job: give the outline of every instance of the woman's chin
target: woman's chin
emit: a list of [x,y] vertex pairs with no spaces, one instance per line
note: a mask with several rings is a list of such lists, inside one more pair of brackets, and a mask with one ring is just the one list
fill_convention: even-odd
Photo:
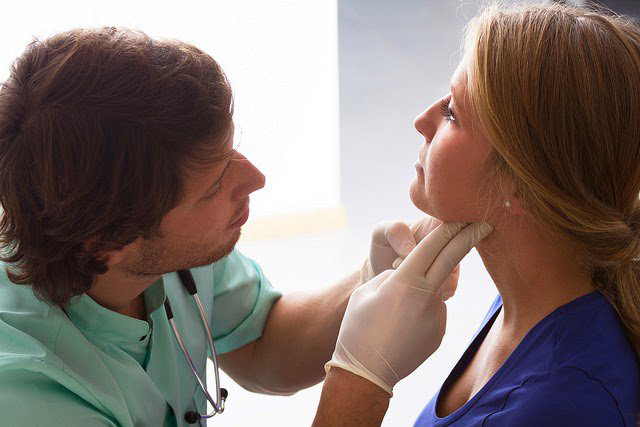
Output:
[[433,209],[433,205],[424,192],[418,191],[412,186],[410,190],[410,198],[412,202],[415,207],[431,217],[438,218],[438,214],[437,209],[435,210]]
[[428,198],[425,193],[412,186],[410,190],[410,198],[414,206],[426,214],[443,222],[470,222],[466,215],[460,215],[461,211],[457,209],[447,209],[446,203],[440,203],[432,198]]

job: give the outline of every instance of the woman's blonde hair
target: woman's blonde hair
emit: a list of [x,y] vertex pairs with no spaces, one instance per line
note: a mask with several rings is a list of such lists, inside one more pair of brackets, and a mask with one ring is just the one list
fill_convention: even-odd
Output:
[[476,123],[495,148],[495,166],[499,174],[515,184],[519,196],[534,217],[572,243],[584,264],[593,274],[593,282],[614,306],[638,355],[640,351],[640,96],[640,29],[632,20],[597,10],[556,4],[522,4],[505,6],[492,2],[467,27],[464,51],[469,99]]

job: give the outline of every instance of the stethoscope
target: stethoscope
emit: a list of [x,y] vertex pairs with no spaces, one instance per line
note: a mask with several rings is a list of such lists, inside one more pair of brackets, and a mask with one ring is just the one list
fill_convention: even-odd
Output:
[[194,299],[200,312],[200,316],[206,332],[211,351],[215,377],[216,389],[216,401],[209,394],[203,381],[198,374],[193,362],[176,327],[168,298],[165,298],[164,305],[169,322],[173,330],[175,336],[182,350],[201,389],[209,402],[213,406],[213,411],[209,414],[201,414],[196,411],[189,411],[185,413],[184,420],[189,424],[196,424],[202,419],[208,419],[217,414],[223,413],[225,408],[225,403],[228,393],[226,389],[220,388],[218,360],[210,328],[203,308],[197,293],[196,285],[190,270],[179,270],[177,272],[182,284]]

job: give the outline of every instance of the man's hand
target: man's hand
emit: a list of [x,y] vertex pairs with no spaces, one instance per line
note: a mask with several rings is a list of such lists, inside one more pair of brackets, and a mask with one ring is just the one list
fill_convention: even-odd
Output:
[[387,270],[361,286],[351,295],[341,327],[332,360],[326,364],[326,369],[338,367],[367,379],[391,394],[394,385],[412,372],[439,347],[445,331],[446,311],[441,289],[444,282],[458,263],[478,242],[493,230],[488,224],[443,223],[425,237],[395,271]]
[[[360,273],[360,283],[368,282],[383,271],[397,268],[400,264],[423,238],[443,222],[430,216],[426,216],[410,225],[400,221],[386,221],[378,223],[374,228],[372,235],[369,256],[365,261]],[[456,292],[459,275],[459,265],[457,265],[443,284],[443,296],[445,301]]]

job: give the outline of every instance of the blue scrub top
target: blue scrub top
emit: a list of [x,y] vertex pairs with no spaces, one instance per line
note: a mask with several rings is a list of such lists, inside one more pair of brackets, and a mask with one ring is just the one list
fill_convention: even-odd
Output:
[[630,342],[624,333],[621,322],[614,308],[600,292],[593,291],[555,310],[531,329],[495,374],[468,402],[448,416],[441,418],[436,415],[436,403],[443,387],[459,376],[472,359],[502,307],[501,296],[497,297],[471,343],[439,391],[425,407],[415,423],[415,427],[440,426],[636,426],[636,418],[640,410],[640,366]]
[[[206,400],[171,330],[163,304],[166,297],[170,300],[175,322],[201,378],[206,381],[205,364],[208,353],[206,336],[196,304],[181,284],[176,273],[166,274],[144,291],[147,320],[132,318],[105,308],[85,294],[75,298],[63,309],[36,299],[30,287],[12,284],[6,277],[4,266],[0,263],[0,426],[101,427],[185,426],[184,414],[188,411],[206,412]],[[257,264],[237,251],[233,251],[230,255],[208,266],[192,270],[200,298],[211,329],[218,354],[232,351],[260,337],[271,308],[281,294],[273,289]]]

